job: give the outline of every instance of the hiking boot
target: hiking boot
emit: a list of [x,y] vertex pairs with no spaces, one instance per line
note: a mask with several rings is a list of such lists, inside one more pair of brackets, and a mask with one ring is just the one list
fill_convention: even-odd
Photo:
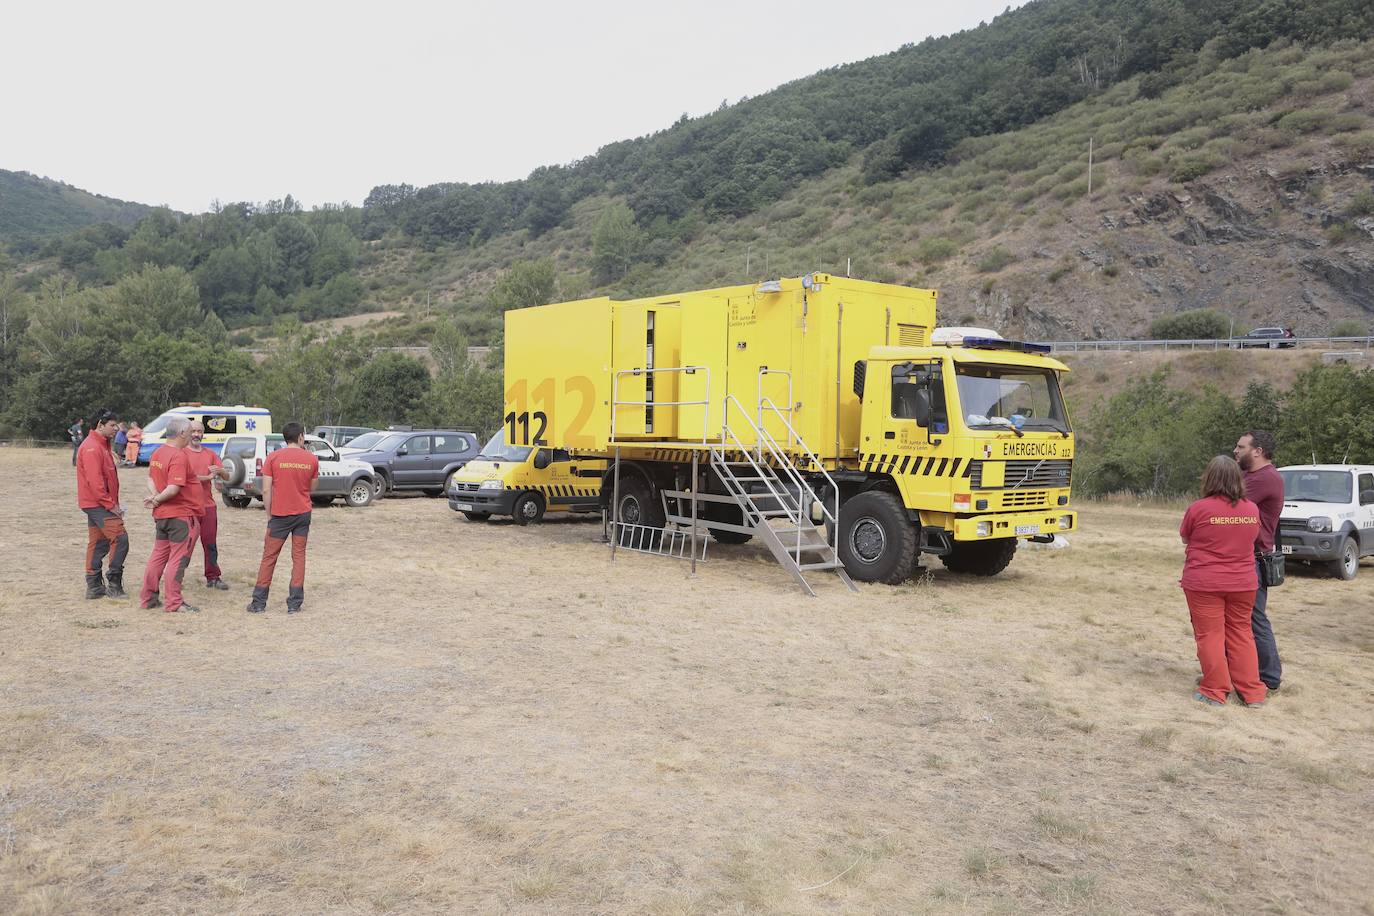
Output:
[[213,580],[207,580],[206,587],[213,590],[228,590],[229,586],[220,579],[215,579]]
[[1192,695],[1194,700],[1208,706],[1214,706],[1218,707],[1223,706],[1226,704],[1206,696],[1199,692],[1196,692]]
[[1266,705],[1267,700],[1263,699],[1253,702],[1248,702],[1242,701],[1244,706],[1248,708],[1258,708]]
[[127,599],[128,595],[123,588],[122,583],[122,573],[115,574],[113,573],[106,576],[106,596],[112,599]]
[[200,608],[194,606],[186,603],[183,603],[178,610],[190,613],[200,613]]
[[287,613],[292,614],[299,613],[302,609],[302,605],[287,605]]
[[264,613],[267,609],[265,602],[256,600],[252,600],[247,606],[247,611],[250,613]]
[[96,599],[104,597],[107,594],[105,584],[100,574],[86,576],[86,586],[85,599]]

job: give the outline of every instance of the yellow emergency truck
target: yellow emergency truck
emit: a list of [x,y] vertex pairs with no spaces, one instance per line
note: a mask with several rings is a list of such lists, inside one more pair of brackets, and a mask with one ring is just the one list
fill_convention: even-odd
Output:
[[988,336],[934,344],[937,292],[816,273],[763,283],[622,301],[598,298],[511,311],[505,314],[505,441],[514,446],[562,449],[575,456],[609,459],[610,465],[599,481],[601,504],[609,511],[612,549],[636,549],[697,559],[704,556],[705,530],[717,541],[736,544],[758,536],[806,589],[808,572],[833,570],[842,578],[897,583],[912,575],[922,554],[938,555],[950,570],[992,576],[1007,566],[1020,539],[1049,540],[1077,524],[1069,502],[1074,441],[1058,380],[1067,367],[1047,355],[1047,348]]
[[477,456],[451,475],[446,487],[450,507],[474,521],[487,520],[494,515],[509,516],[522,525],[539,521],[548,512],[599,512],[601,481],[608,462],[595,458],[575,458],[564,448],[507,445],[504,431],[493,435]]

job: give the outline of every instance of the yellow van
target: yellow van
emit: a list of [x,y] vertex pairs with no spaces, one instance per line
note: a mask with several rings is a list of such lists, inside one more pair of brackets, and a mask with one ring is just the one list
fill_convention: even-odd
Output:
[[165,412],[144,427],[137,463],[146,465],[153,451],[165,443],[165,434],[168,421],[175,417],[201,421],[205,431],[202,446],[219,455],[224,443],[235,434],[263,435],[272,433],[272,419],[268,408],[241,406],[208,406],[194,402],[181,404]]
[[475,521],[487,520],[494,515],[509,516],[522,525],[538,521],[548,512],[599,512],[601,485],[609,463],[604,459],[577,458],[562,449],[506,445],[504,429],[492,437],[476,457],[450,476],[446,490],[450,508]]

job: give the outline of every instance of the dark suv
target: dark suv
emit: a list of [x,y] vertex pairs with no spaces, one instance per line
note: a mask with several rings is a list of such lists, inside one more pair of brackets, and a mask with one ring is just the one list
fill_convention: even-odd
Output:
[[444,429],[390,429],[362,434],[340,450],[341,455],[368,463],[375,469],[378,497],[389,491],[420,491],[432,496],[442,496],[449,476],[476,456],[480,448],[477,435],[471,431]]
[[1233,346],[1241,348],[1265,347],[1270,348],[1293,348],[1297,346],[1297,341],[1292,330],[1284,327],[1261,327],[1253,330],[1242,337],[1234,339]]

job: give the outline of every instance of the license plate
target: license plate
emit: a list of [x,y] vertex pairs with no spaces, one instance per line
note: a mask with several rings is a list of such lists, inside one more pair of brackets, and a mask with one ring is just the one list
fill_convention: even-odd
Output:
[[1282,553],[1286,555],[1293,553],[1294,548],[1290,545],[1282,545],[1281,548]]
[[245,491],[241,488],[230,488],[228,492],[233,496],[241,496],[245,495]]
[[1040,533],[1040,526],[1036,524],[1032,524],[1028,525],[1017,525],[1015,531],[1016,535],[1035,535]]
[[474,505],[469,504],[455,503],[454,510],[469,512],[475,511]]

